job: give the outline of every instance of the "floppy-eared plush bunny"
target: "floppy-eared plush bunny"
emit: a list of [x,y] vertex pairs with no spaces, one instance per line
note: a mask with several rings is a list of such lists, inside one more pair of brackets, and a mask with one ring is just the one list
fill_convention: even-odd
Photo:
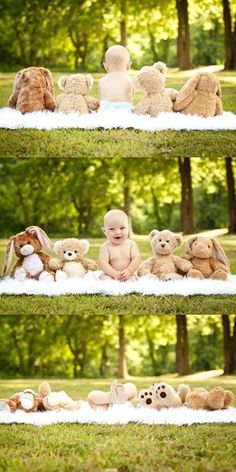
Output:
[[230,265],[227,257],[223,249],[219,243],[215,238],[209,238],[200,236],[191,238],[187,243],[187,249],[186,254],[182,256],[184,258],[190,261],[192,265],[192,267],[187,274],[187,277],[191,277],[203,279],[204,278],[209,278],[223,280],[227,280],[227,276],[230,269]]
[[52,244],[45,232],[40,228],[36,226],[30,226],[24,231],[13,236],[8,240],[4,263],[3,275],[6,275],[9,271],[14,253],[14,251],[18,259],[10,274],[12,277],[19,280],[32,279],[49,282],[54,280],[54,276],[50,271],[48,263],[49,261],[49,256],[45,253],[41,251],[43,247],[50,250],[52,249]]
[[221,115],[223,112],[223,108],[221,98],[221,88],[219,79],[214,74],[207,72],[199,72],[189,79],[178,93],[174,105],[174,110],[185,114],[198,115],[205,117],[212,117],[216,115]]
[[61,280],[69,277],[76,278],[82,278],[89,270],[94,271],[97,269],[97,264],[93,260],[83,257],[88,252],[89,248],[89,243],[87,240],[72,238],[68,238],[66,239],[57,241],[54,245],[53,249],[57,256],[49,261],[49,268],[56,272],[56,280]]
[[53,87],[53,81],[51,73],[48,69],[41,67],[30,67],[21,70],[17,73],[13,87],[13,93],[9,99],[8,104],[11,108],[15,108],[22,113],[32,112],[46,110],[54,110],[56,105]]
[[167,71],[166,65],[162,62],[158,62],[151,66],[146,66],[141,69],[137,75],[135,79],[135,85],[143,89],[146,93],[145,97],[139,102],[135,108],[135,113],[140,114],[148,114],[153,117],[157,116],[161,112],[173,112],[173,104],[177,94],[177,90],[168,88],[165,88],[165,83]]
[[99,106],[99,102],[95,99],[87,95],[89,91],[93,85],[93,79],[90,74],[86,75],[78,74],[72,74],[68,76],[65,75],[61,77],[58,82],[59,87],[65,91],[56,98],[57,104],[57,110],[64,113],[76,112],[81,114],[85,114],[93,110],[97,110]]

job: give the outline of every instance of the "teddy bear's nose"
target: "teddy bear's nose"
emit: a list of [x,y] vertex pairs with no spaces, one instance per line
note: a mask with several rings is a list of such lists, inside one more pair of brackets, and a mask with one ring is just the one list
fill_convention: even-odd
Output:
[[149,405],[152,403],[152,399],[151,398],[147,398],[146,400],[146,404],[150,404]]
[[73,254],[70,252],[68,252],[68,256],[71,256]]
[[165,243],[162,243],[161,246],[162,247],[164,248],[165,247]]
[[161,398],[165,398],[167,396],[165,392],[161,392],[160,394]]

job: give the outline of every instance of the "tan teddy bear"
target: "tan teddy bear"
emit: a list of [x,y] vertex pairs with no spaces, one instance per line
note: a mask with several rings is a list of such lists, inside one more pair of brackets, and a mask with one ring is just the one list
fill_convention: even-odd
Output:
[[54,245],[53,249],[58,257],[50,260],[49,263],[49,268],[56,272],[56,280],[60,280],[65,279],[69,277],[78,278],[82,278],[89,270],[94,272],[97,268],[97,264],[93,260],[85,258],[84,255],[88,252],[89,248],[89,242],[86,240],[81,240],[74,238],[69,238],[57,241]]
[[53,111],[56,106],[53,85],[53,81],[51,73],[48,69],[41,67],[29,67],[19,71],[16,76],[13,88],[13,92],[8,102],[9,106],[18,110],[22,113],[39,111],[48,109]]
[[202,237],[192,237],[187,243],[187,252],[183,257],[190,261],[193,267],[187,272],[187,277],[191,277],[203,279],[204,278],[209,278],[221,280],[226,280],[230,269],[230,265],[226,255],[223,249],[216,239],[212,238]]
[[190,271],[192,264],[183,258],[172,254],[174,250],[182,245],[182,237],[178,234],[172,232],[168,230],[159,231],[154,228],[149,235],[154,256],[142,262],[139,267],[138,272],[138,276],[154,276],[161,280],[174,280],[182,278],[183,275]]
[[180,407],[184,405],[185,398],[190,389],[186,386],[182,385],[182,390],[177,392],[175,391],[173,387],[165,382],[160,382],[152,385],[150,388],[141,390],[138,395],[139,405],[156,409],[160,410],[161,408]]
[[221,98],[221,88],[219,79],[214,74],[207,72],[199,72],[189,79],[178,93],[174,105],[174,110],[185,114],[198,115],[205,117],[212,117],[216,115],[221,115],[223,112],[223,108]]
[[157,62],[152,66],[146,66],[141,69],[137,76],[135,80],[136,85],[141,88],[145,91],[147,95],[141,100],[135,108],[134,112],[137,114],[148,114],[153,117],[157,116],[161,112],[173,112],[173,104],[178,93],[176,89],[165,88],[165,81],[167,72],[167,68],[165,64],[161,62]]
[[179,388],[180,392],[182,392],[182,398],[184,402],[185,406],[195,409],[199,409],[214,410],[225,409],[229,407],[233,402],[235,397],[233,392],[229,390],[225,390],[220,387],[216,387],[209,391],[204,388],[196,388],[192,391],[185,385],[180,385]]
[[87,95],[93,84],[93,79],[91,75],[73,74],[67,76],[61,76],[58,82],[59,87],[65,92],[56,97],[57,107],[57,111],[65,113],[76,112],[81,114],[85,114],[93,110],[97,110],[99,106],[99,102],[95,99]]

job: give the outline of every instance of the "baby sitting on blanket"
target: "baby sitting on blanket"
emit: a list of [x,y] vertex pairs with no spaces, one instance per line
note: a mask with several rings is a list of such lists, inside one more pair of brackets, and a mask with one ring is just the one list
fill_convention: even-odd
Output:
[[129,53],[127,49],[120,45],[115,45],[106,50],[104,66],[107,73],[99,82],[100,111],[121,110],[131,111],[132,107],[132,101],[134,93],[134,87],[132,79],[130,78],[128,74],[131,64]]
[[108,240],[100,247],[99,260],[100,267],[103,272],[100,276],[101,279],[106,280],[114,279],[122,281],[131,280],[136,280],[137,278],[135,273],[139,266],[141,260],[139,250],[137,244],[128,238],[129,227],[127,214],[120,210],[110,210],[105,214],[103,230]]

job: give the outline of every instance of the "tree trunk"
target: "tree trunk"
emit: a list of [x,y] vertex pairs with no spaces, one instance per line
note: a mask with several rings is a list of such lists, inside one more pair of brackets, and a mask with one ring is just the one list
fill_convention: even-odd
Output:
[[126,9],[126,0],[120,0],[120,10],[121,14],[120,29],[120,44],[125,47],[126,47],[127,43],[127,28]]
[[229,315],[222,315],[223,338],[224,340],[224,373],[225,375],[234,374],[236,371],[236,316],[235,314],[233,331],[232,335],[231,335]]
[[124,320],[123,315],[120,315],[119,318],[119,362],[117,374],[117,377],[120,378],[124,379],[128,377],[128,373],[126,360],[125,353],[125,339]]
[[107,355],[107,344],[104,344],[102,347],[101,358],[100,369],[99,369],[101,377],[104,377],[106,375],[107,363],[108,358]]
[[226,177],[228,193],[228,206],[229,222],[228,229],[229,233],[236,233],[236,198],[235,187],[235,183],[232,164],[232,159],[231,157],[227,157],[226,159],[225,157]]
[[195,232],[194,210],[193,195],[192,187],[191,170],[191,162],[189,158],[178,157],[179,168],[179,172],[181,181],[181,228],[184,234],[191,234]]
[[236,17],[235,15],[234,22],[234,26],[232,30],[232,20],[231,16],[229,0],[222,0],[223,12],[224,28],[225,50],[225,69],[228,70],[234,69],[236,66]]
[[176,335],[177,339],[176,346],[176,365],[177,371],[179,375],[185,375],[190,373],[189,358],[188,359],[189,353],[188,343],[187,320],[186,315],[176,315],[176,329],[177,327]]
[[126,166],[124,169],[123,177],[124,175],[124,185],[123,189],[124,203],[124,210],[128,217],[129,229],[129,235],[132,236],[133,234],[132,222],[131,215],[131,211],[130,192],[129,171],[129,170]]
[[190,37],[189,33],[188,12],[188,0],[176,0],[176,4],[178,20],[178,27],[177,50],[177,62],[178,66],[181,70],[185,70],[191,68],[190,51]]

